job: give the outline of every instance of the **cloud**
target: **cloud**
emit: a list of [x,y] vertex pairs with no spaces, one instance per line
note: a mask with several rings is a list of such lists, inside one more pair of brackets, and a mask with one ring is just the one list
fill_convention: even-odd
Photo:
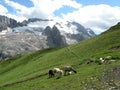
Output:
[[34,9],[32,15],[32,16],[36,17],[45,18],[49,18],[53,16],[54,18],[54,13],[55,11],[60,9],[61,8],[65,6],[74,7],[72,8],[77,8],[81,7],[81,4],[78,3],[74,0],[30,0],[32,1],[34,5]]
[[81,7],[81,4],[78,3],[74,0],[30,0],[34,3],[34,7],[37,9],[38,9],[44,13],[49,14],[51,14],[57,10],[58,10],[64,6],[69,6],[70,7],[77,8]]
[[[24,19],[31,18],[44,18],[51,19],[53,18],[57,20],[68,21],[66,20],[76,21],[83,25],[84,26],[93,29],[96,33],[100,33],[106,30],[111,26],[116,24],[116,23],[120,21],[120,7],[107,5],[103,4],[97,5],[90,5],[84,6],[81,4],[76,2],[76,0],[30,0],[33,5],[32,7],[28,7],[20,4],[14,1],[8,0],[4,0],[6,4],[13,8],[16,12],[15,14],[9,13],[8,12],[7,8],[1,5],[0,6],[0,10],[1,8],[0,15],[1,13],[15,19],[19,21],[23,21]],[[76,9],[75,10],[75,11],[68,13],[67,14],[61,13],[62,17],[55,16],[54,12],[64,7],[65,6],[71,7]],[[63,18],[64,20],[62,20]]]
[[30,15],[32,13],[33,9],[34,8],[29,8],[16,2],[8,0],[5,0],[5,3],[10,6],[14,9],[15,9],[17,15],[25,16],[25,17]]
[[27,18],[36,18],[34,17],[41,18],[47,18],[54,17],[54,13],[55,11],[60,9],[61,8],[65,6],[74,7],[72,8],[77,8],[81,7],[81,4],[78,3],[74,0],[58,0],[60,1],[56,0],[29,0],[33,3],[33,7],[31,7],[29,8],[16,2],[9,0],[5,0],[5,3],[10,6],[14,9],[15,9],[16,13],[16,16],[20,16],[20,14],[23,18],[23,16]]
[[8,12],[7,8],[0,4],[0,14],[3,14]]
[[77,21],[78,22],[87,27],[89,27],[93,29],[96,33],[98,33],[102,32],[106,30],[111,26],[115,24],[119,21],[120,21],[120,7],[114,7],[107,5],[102,4],[100,5],[94,5],[84,6],[80,8],[78,8],[80,9],[71,13],[66,14],[66,15],[64,14],[62,15],[64,19],[69,20]]

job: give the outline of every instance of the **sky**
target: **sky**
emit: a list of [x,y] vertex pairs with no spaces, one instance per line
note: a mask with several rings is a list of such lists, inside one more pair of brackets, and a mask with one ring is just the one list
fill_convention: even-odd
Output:
[[48,19],[52,19],[60,21],[75,21],[79,23],[87,28],[91,28],[97,34],[101,34],[99,33],[103,32],[112,26],[120,22],[120,0],[0,0],[0,15],[4,15],[14,19],[21,22],[29,18],[35,18]]

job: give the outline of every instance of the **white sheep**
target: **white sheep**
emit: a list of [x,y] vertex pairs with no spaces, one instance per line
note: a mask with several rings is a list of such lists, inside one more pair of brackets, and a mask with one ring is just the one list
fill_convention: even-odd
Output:
[[112,59],[112,56],[107,56],[104,58],[100,58],[101,63],[112,61],[116,61]]
[[58,75],[58,78],[62,77],[63,73],[63,72],[64,71],[59,68],[54,68],[53,71],[55,73]]
[[100,58],[100,62],[103,63],[104,63],[104,59],[102,58]]

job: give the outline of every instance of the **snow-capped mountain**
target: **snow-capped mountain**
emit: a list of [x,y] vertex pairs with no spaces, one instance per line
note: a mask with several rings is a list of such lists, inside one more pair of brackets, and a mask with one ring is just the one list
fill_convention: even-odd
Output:
[[86,28],[78,23],[76,22],[72,22],[66,21],[60,22],[53,20],[44,19],[30,18],[32,19],[28,19],[28,21],[24,21],[23,20],[22,25],[26,25],[21,27],[17,27],[13,29],[15,33],[16,32],[29,32],[39,35],[37,34],[42,35],[43,31],[45,30],[47,26],[50,26],[52,29],[55,25],[56,27],[59,31],[61,35],[65,37],[66,39],[67,44],[73,44],[85,39],[89,38],[96,35],[95,34],[91,29]]
[[72,44],[74,44],[83,40],[91,37],[95,35],[95,33],[90,29],[86,28],[78,23],[77,22],[61,21],[51,20],[45,19],[31,18],[20,23],[15,20],[4,16],[0,16],[0,58],[5,58],[11,56],[12,56],[23,53],[31,51],[33,51],[45,48],[60,46]]

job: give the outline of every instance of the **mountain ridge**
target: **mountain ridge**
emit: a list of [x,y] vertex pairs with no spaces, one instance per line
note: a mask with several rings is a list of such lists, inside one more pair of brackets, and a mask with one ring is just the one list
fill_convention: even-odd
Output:
[[76,22],[67,22],[69,21],[63,22],[59,22],[52,20],[47,19],[31,18],[22,22],[18,22],[15,20],[4,16],[0,16],[0,25],[1,29],[0,34],[0,47],[2,47],[4,48],[0,48],[1,56],[0,58],[4,58],[3,59],[9,56],[12,56],[20,54],[27,52],[34,51],[41,49],[54,47],[63,46],[69,45],[77,43],[81,41],[89,38],[95,36],[95,34],[93,31],[90,35],[90,29],[88,30],[78,23]]

